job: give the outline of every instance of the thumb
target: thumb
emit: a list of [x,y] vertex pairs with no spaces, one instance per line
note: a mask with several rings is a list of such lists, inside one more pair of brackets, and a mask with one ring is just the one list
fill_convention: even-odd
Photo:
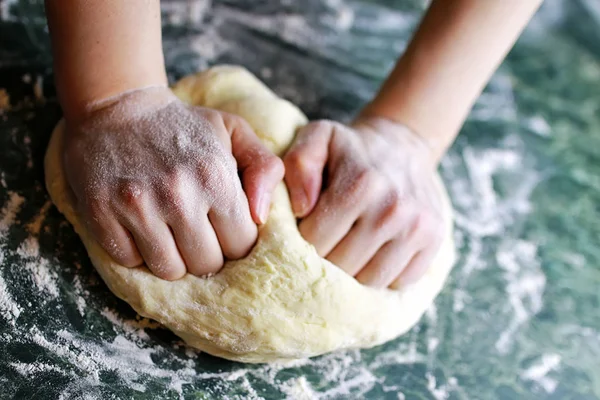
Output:
[[226,126],[231,135],[232,155],[236,159],[244,190],[248,199],[251,214],[255,223],[262,224],[267,221],[273,191],[276,185],[283,179],[284,169],[282,161],[264,146],[248,123],[240,117],[230,115],[225,118]]
[[286,170],[285,180],[290,192],[293,211],[297,217],[304,217],[309,214],[314,207],[318,199],[323,179],[323,171],[327,163],[329,143],[334,129],[332,123],[325,121],[317,121],[309,124],[299,130],[294,142],[284,158]]

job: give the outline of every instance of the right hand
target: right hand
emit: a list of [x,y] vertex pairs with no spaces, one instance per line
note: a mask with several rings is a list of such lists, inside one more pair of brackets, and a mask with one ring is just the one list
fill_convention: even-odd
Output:
[[115,261],[131,268],[144,262],[157,277],[169,280],[179,279],[188,272],[200,276],[215,273],[223,266],[224,258],[237,259],[247,254],[257,239],[257,225],[266,220],[274,187],[283,177],[283,163],[262,145],[250,127],[242,118],[215,110],[185,105],[167,87],[143,89],[122,95],[90,112],[80,120],[66,122],[67,127],[64,160],[67,179],[76,201],[77,210],[96,239]]

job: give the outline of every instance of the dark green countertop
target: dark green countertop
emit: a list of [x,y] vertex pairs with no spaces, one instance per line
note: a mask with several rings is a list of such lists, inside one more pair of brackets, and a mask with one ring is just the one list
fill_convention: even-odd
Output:
[[[76,234],[49,202],[43,183],[43,154],[52,129],[60,115],[52,83],[50,54],[41,1],[0,1],[0,86],[10,95],[11,109],[0,114],[0,398],[34,399],[117,398],[363,399],[600,399],[600,4],[595,0],[548,0],[479,100],[459,138],[441,166],[456,209],[456,240],[461,256],[445,288],[421,322],[404,337],[371,350],[337,353],[288,365],[255,366],[226,362],[186,348],[173,334],[140,317],[110,293],[94,271]],[[170,80],[220,62],[246,65],[281,95],[297,103],[309,116],[348,119],[371,95],[405,45],[422,12],[423,1],[340,1],[336,0],[284,1],[164,1],[164,44]]]

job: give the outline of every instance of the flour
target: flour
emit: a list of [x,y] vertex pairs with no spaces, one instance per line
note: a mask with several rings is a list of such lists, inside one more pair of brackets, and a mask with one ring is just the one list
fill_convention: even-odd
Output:
[[[506,136],[499,148],[474,149],[469,147],[460,155],[450,153],[443,161],[445,175],[448,179],[451,196],[456,207],[455,221],[462,234],[463,248],[468,249],[461,262],[459,283],[454,293],[453,308],[456,312],[462,311],[471,296],[466,288],[470,276],[493,265],[484,255],[484,241],[494,237],[502,238],[512,224],[531,212],[530,197],[542,177],[535,170],[524,168],[523,139],[514,133]],[[520,328],[541,310],[546,279],[537,255],[538,244],[522,239],[504,239],[497,246],[495,262],[504,274],[506,293],[511,310],[509,324],[503,326],[495,345],[498,352],[504,354],[510,352]],[[512,95],[512,87],[509,81],[500,76],[496,85],[498,92],[485,95],[472,118],[491,118],[488,114],[496,113],[495,118],[506,120],[516,119]],[[518,176],[508,196],[500,197],[496,189],[498,178],[503,176]],[[460,177],[458,170],[461,166],[467,169],[467,178]]]
[[68,372],[64,370],[53,365],[46,364],[41,362],[27,363],[14,362],[16,363],[9,363],[18,373],[24,376],[29,377],[34,376],[39,373],[52,372],[57,372],[63,374],[68,374]]
[[56,271],[53,270],[50,264],[50,261],[39,256],[39,240],[34,236],[30,236],[19,246],[16,252],[22,259],[21,264],[24,264],[24,269],[30,272],[30,276],[37,288],[42,292],[46,292],[53,300],[59,296],[59,291],[57,283],[58,276]]
[[81,316],[85,316],[85,310],[87,305],[85,297],[89,295],[89,292],[83,288],[80,278],[77,274],[73,280],[74,295],[75,293],[76,298],[75,300],[77,309]]
[[0,2],[0,20],[8,21],[12,19],[14,17],[13,16],[10,11],[11,11],[11,7],[13,7],[17,2],[17,0],[3,0],[1,1]]
[[145,329],[156,329],[162,326],[158,323],[142,317],[138,320],[124,320],[118,316],[116,312],[107,308],[106,308],[100,313],[106,318],[116,327],[117,327],[124,331],[128,336],[145,340],[151,340],[145,331]]
[[457,386],[458,382],[453,376],[448,379],[446,384],[440,385],[438,386],[435,376],[432,373],[428,372],[426,373],[427,383],[427,387],[433,397],[437,400],[445,400],[449,398],[451,391],[455,390]]
[[24,198],[15,192],[8,191],[9,198],[0,211],[0,242],[3,242],[4,236],[15,221],[16,217],[22,206],[25,200]]
[[317,398],[319,395],[313,390],[308,382],[304,376],[299,377],[291,379],[281,384],[280,388],[282,392],[288,396],[288,398],[296,400],[309,400]]
[[541,310],[543,303],[542,298],[546,281],[537,254],[537,246],[532,243],[524,241],[507,242],[505,246],[498,250],[497,256],[500,267],[504,269],[507,282],[507,291],[509,302],[514,310],[510,323],[500,336],[496,344],[497,350],[502,354],[506,354],[510,349],[517,329],[530,318]]
[[[10,325],[15,326],[15,322],[21,313],[22,311],[21,307],[14,301],[3,278],[0,275],[0,316],[7,321]],[[2,260],[0,258],[0,265],[2,264]]]
[[557,354],[544,354],[543,356],[527,369],[520,373],[520,377],[525,380],[534,382],[538,384],[548,393],[553,393],[558,385],[558,381],[557,380],[547,376],[551,371],[558,369],[561,361],[561,356]]

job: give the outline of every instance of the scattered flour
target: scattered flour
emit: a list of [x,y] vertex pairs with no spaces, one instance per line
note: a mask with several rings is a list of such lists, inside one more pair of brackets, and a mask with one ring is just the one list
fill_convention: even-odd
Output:
[[[463,232],[462,239],[464,251],[459,271],[460,279],[454,293],[453,310],[460,313],[465,306],[465,302],[470,300],[468,285],[470,275],[495,264],[489,257],[484,256],[484,240],[489,239],[499,240],[496,253],[496,265],[503,271],[511,321],[503,329],[496,343],[496,350],[505,355],[510,349],[520,328],[542,308],[542,300],[546,279],[537,255],[538,245],[520,238],[518,233],[512,231],[506,239],[502,239],[515,223],[531,211],[530,198],[541,178],[539,172],[523,167],[524,161],[523,141],[517,134],[508,134],[499,148],[466,148],[462,154],[450,154],[443,162],[445,173],[448,177],[450,194],[456,207],[455,219],[457,228]],[[511,109],[513,103],[511,86],[507,80],[499,79],[500,83],[496,85],[497,92],[484,96],[478,112],[474,114],[474,118],[490,119],[492,114],[503,120],[517,119]],[[499,177],[510,179],[513,186],[507,195],[500,197],[495,186]],[[509,109],[504,113],[496,113],[502,107]],[[467,178],[460,172],[466,168]]]
[[532,381],[538,384],[548,393],[553,393],[558,385],[558,381],[547,376],[550,372],[555,370],[559,367],[561,360],[560,354],[544,354],[539,360],[530,367],[522,372],[519,376],[524,380]]
[[18,213],[20,211],[25,199],[21,196],[15,192],[8,191],[9,198],[0,211],[0,240],[2,240],[4,235],[6,234],[15,221]]
[[[3,278],[0,275],[0,315],[3,319],[7,320],[10,325],[14,326],[17,318],[18,318],[22,311],[21,307],[13,300],[11,295],[8,290],[7,286]],[[0,265],[2,264],[2,260],[0,260]]]
[[428,389],[432,395],[436,400],[445,400],[449,398],[452,391],[457,389],[458,385],[458,380],[453,377],[448,378],[446,383],[438,386],[435,376],[429,372],[426,373],[427,385]]
[[76,306],[81,316],[85,316],[85,309],[87,305],[85,298],[90,293],[86,290],[84,290],[79,276],[77,274],[73,281],[73,286],[76,297],[75,302],[76,300]]
[[39,290],[48,294],[53,299],[59,297],[59,290],[57,282],[58,276],[57,272],[51,269],[51,266],[49,260],[39,256],[39,240],[34,236],[30,236],[21,243],[16,252],[24,261],[24,268],[30,272],[31,278]]
[[24,376],[29,377],[35,375],[39,373],[50,372],[58,372],[64,375],[68,375],[68,372],[58,367],[40,362],[28,363],[15,362],[8,364],[12,367],[20,374]]
[[145,340],[151,340],[145,331],[145,329],[156,329],[162,326],[158,323],[142,317],[138,320],[125,320],[119,317],[115,311],[106,308],[100,313],[106,318],[115,326],[120,328],[127,334],[134,337]]
[[25,269],[31,273],[31,278],[40,291],[47,293],[52,299],[56,299],[59,295],[59,289],[57,283],[58,276],[56,272],[50,269],[50,263],[47,259],[39,258],[38,260],[25,263]]
[[508,326],[501,334],[496,344],[496,348],[500,353],[505,354],[510,350],[510,346],[514,341],[514,337],[520,326],[541,310],[543,303],[543,295],[546,279],[537,256],[537,246],[532,243],[520,240],[515,242],[507,242],[497,251],[497,260],[500,267],[505,271],[506,287],[509,303],[514,309]]
[[291,379],[287,381],[282,383],[280,386],[281,391],[291,399],[300,400],[310,400],[314,399],[318,397],[318,393],[313,390],[308,382],[304,376],[299,376],[301,377]]
[[0,20],[8,21],[12,18],[12,14],[10,12],[11,7],[16,3],[17,3],[17,0],[3,0],[1,1],[0,2]]

